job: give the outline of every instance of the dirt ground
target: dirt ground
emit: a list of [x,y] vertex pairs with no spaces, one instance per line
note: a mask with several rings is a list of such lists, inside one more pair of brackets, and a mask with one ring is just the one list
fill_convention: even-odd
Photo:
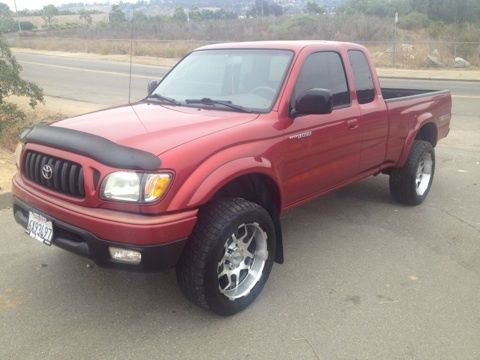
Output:
[[0,176],[0,194],[6,192],[10,192],[10,182],[13,175],[16,169],[14,155],[12,152],[0,148],[0,169],[1,167]]
[[[62,51],[53,51],[32,49],[20,48],[11,48],[13,53],[23,53],[47,55],[67,57],[78,59],[102,60],[105,61],[130,62],[130,55],[126,54],[124,55],[120,54],[104,55],[89,53],[68,52]],[[179,58],[167,58],[148,56],[133,56],[133,63],[145,65],[168,66],[173,66],[178,62]]]

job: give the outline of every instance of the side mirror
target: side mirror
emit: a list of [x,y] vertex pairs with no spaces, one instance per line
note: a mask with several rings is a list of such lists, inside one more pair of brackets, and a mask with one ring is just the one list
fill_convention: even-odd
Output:
[[291,111],[291,116],[295,117],[299,115],[322,114],[330,114],[333,110],[333,98],[332,94],[330,90],[317,88],[313,88],[305,91],[295,100],[294,106]]
[[148,95],[152,94],[154,90],[158,87],[159,83],[159,81],[150,81],[147,86],[147,89]]

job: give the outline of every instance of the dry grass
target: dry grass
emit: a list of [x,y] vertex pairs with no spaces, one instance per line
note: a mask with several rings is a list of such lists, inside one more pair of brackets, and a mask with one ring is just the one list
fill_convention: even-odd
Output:
[[[43,50],[69,52],[74,52],[91,53],[103,55],[125,55],[130,53],[130,40],[122,40],[108,39],[104,40],[98,39],[80,39],[60,38],[40,37],[38,38],[25,38],[15,39],[12,45],[16,48],[39,49]],[[136,40],[134,43],[134,56],[148,56],[166,58],[177,58],[181,57],[191,50],[205,44],[205,42],[181,41],[165,41],[143,40]]]
[[[269,17],[262,19],[245,19],[210,21],[193,21],[182,23],[166,19],[153,19],[133,25],[134,37],[134,55],[167,58],[179,58],[198,46],[213,42],[272,40],[318,39],[362,42],[370,49],[378,66],[393,66],[392,46],[392,24],[388,19],[358,15],[310,15],[302,14],[293,16]],[[446,65],[451,65],[455,56],[463,57],[476,66],[480,66],[480,30],[472,26],[463,29],[446,28],[433,37],[428,29],[408,30],[398,29],[395,65],[402,68],[418,68],[424,66],[426,57],[437,49],[440,60]],[[106,55],[125,55],[130,53],[130,44],[129,35],[133,29],[130,22],[113,26],[108,24],[65,30],[32,32],[11,40],[13,47],[58,51],[79,52]],[[464,42],[455,45],[452,40]],[[434,38],[438,41],[429,40]]]
[[[134,24],[128,23],[114,25],[105,23],[96,18],[98,22],[96,26],[50,31],[44,31],[25,33],[19,38],[12,38],[12,45],[16,47],[60,51],[92,53],[106,55],[130,53],[130,35],[133,29],[134,47],[134,55],[168,58],[178,58],[194,48],[210,42],[316,39],[363,42],[373,54],[378,66],[393,66],[392,45],[393,28],[390,19],[360,15],[332,14],[316,15],[299,14],[291,16],[228,20],[179,22],[164,18],[153,18],[148,21],[139,21]],[[406,68],[416,68],[424,66],[426,57],[436,49],[443,64],[451,65],[455,56],[463,57],[475,66],[480,66],[480,31],[475,24],[464,24],[460,29],[452,25],[446,26],[435,32],[429,27],[414,30],[398,29],[396,66]],[[72,19],[58,17],[58,22],[73,21]]]
[[[33,54],[57,56],[73,58],[79,58],[93,60],[124,62],[130,62],[130,56],[127,54],[118,54],[104,55],[93,53],[77,52],[55,51],[51,51],[38,49],[20,48],[10,48],[14,54],[19,53],[26,53]],[[133,56],[133,63],[136,64],[150,65],[172,67],[179,61],[179,58],[169,58],[149,56]]]
[[[425,61],[428,55],[435,54],[439,60],[444,66],[449,67],[453,66],[453,61],[456,56],[465,57],[475,67],[480,66],[480,55],[479,44],[461,44],[441,43],[437,42],[433,43],[426,43],[421,42],[417,43],[401,43],[396,45],[395,67],[410,69],[425,68]],[[371,54],[376,65],[379,66],[394,66],[393,48],[392,43],[376,44],[378,43],[365,43]]]
[[[454,57],[459,56],[465,57],[473,66],[480,66],[480,52],[478,44],[466,44],[456,45],[448,43],[405,43],[396,44],[395,66],[400,68],[413,69],[425,67],[425,60],[429,54],[438,53],[439,60],[446,66],[452,66]],[[16,48],[36,49],[77,53],[88,53],[104,55],[127,55],[130,51],[130,41],[123,39],[75,39],[52,37],[40,37],[38,38],[23,38],[17,39],[13,43]],[[181,57],[193,49],[208,43],[200,41],[180,41],[134,40],[134,56],[148,56],[153,58],[176,59]],[[370,50],[376,66],[388,67],[393,66],[393,47],[391,42],[362,42]]]

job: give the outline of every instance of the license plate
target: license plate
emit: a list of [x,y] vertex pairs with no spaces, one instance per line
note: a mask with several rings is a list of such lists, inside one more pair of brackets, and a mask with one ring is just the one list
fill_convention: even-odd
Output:
[[43,216],[37,213],[30,211],[28,221],[26,232],[33,238],[45,244],[50,246],[52,242],[53,234],[53,226],[51,221],[49,221]]

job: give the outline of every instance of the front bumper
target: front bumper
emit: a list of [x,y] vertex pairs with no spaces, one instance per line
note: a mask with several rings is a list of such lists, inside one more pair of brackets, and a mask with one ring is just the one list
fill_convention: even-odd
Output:
[[[17,198],[14,198],[13,207],[14,216],[16,221],[26,229],[27,226],[29,210],[41,214],[53,223],[54,237],[53,235],[52,244],[71,252],[91,259],[98,265],[104,267],[112,267],[130,270],[145,271],[152,271],[170,268],[175,266],[182,252],[186,242],[186,238],[162,245],[141,246],[110,241],[100,239],[91,233],[85,230],[66,223],[50,216],[28,205]],[[109,246],[139,251],[142,255],[142,261],[137,265],[122,263],[112,260],[109,253]]]
[[[90,258],[97,264],[101,266],[143,271],[161,270],[175,266],[183,250],[186,240],[192,231],[197,219],[197,209],[176,214],[152,216],[148,215],[132,214],[111,210],[86,208],[40,193],[27,191],[21,178],[15,176],[12,185],[14,218],[26,229],[29,211],[40,213],[52,222],[54,231],[53,244],[76,254]],[[142,255],[142,262],[137,265],[126,264],[113,261],[108,250],[110,246],[139,251]]]

